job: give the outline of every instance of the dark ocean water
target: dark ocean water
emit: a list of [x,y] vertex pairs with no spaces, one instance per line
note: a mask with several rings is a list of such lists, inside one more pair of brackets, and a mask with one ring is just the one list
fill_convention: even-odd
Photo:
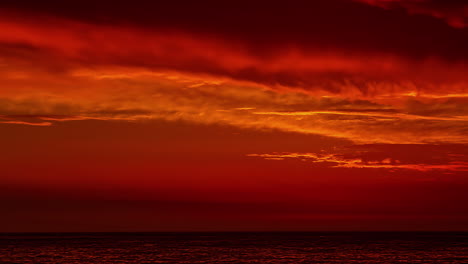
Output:
[[468,233],[377,233],[372,233],[106,233],[56,234],[0,234],[0,263],[197,263],[468,263]]

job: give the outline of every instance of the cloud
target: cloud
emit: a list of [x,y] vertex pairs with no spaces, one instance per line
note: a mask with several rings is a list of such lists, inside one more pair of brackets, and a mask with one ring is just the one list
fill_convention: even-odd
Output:
[[468,172],[468,153],[463,145],[384,145],[357,145],[344,148],[334,148],[334,152],[328,151],[324,151],[317,153],[279,153],[257,154],[249,154],[246,156],[262,158],[268,160],[279,160],[296,159],[306,162],[310,162],[316,165],[328,167],[349,168],[381,169],[398,170],[412,170],[424,172],[429,171],[458,172],[456,171]]
[[[433,94],[458,93],[466,93],[466,77],[467,67],[460,52],[457,61],[448,60],[436,52],[417,59],[394,52],[382,50],[354,50],[339,43],[325,47],[312,44],[307,45],[280,43],[269,43],[265,48],[270,52],[262,53],[248,40],[242,39],[232,40],[227,36],[217,37],[207,33],[190,32],[185,29],[159,28],[154,29],[127,25],[94,24],[49,16],[37,18],[25,18],[26,14],[3,12],[0,26],[4,29],[0,34],[0,54],[8,61],[14,60],[18,65],[39,67],[53,72],[73,70],[77,67],[109,66],[138,67],[153,70],[170,70],[209,75],[259,83],[274,88],[286,87],[311,91],[319,90],[337,94],[377,95],[398,92],[412,92]],[[21,77],[21,69],[14,76]],[[455,45],[447,43],[444,48],[450,47]],[[440,86],[444,86],[443,92]]]
[[15,124],[22,125],[39,126],[50,126],[53,124],[49,122],[33,122],[15,121],[0,121],[0,123],[5,124]]
[[[34,1],[30,0],[5,0],[0,2],[0,9],[5,9],[8,13],[17,12],[23,21],[26,16],[35,22],[44,22],[50,17],[58,17],[89,24],[138,27],[155,32],[165,32],[169,29],[211,36],[218,39],[225,39],[230,43],[247,43],[251,51],[261,56],[269,56],[277,53],[285,45],[292,45],[307,49],[312,46],[324,51],[337,48],[345,48],[347,54],[364,52],[389,53],[414,58],[424,58],[435,56],[453,60],[468,59],[466,31],[449,27],[437,19],[430,19],[426,16],[417,16],[409,15],[405,12],[389,12],[383,9],[370,7],[351,0],[322,0],[310,1],[304,0],[274,1],[258,0],[254,2],[245,0],[228,0],[221,2],[213,0],[201,0],[194,3],[186,1],[111,0],[102,0],[98,3],[91,0],[71,0],[64,2],[53,0]],[[448,2],[455,3],[456,1],[437,0],[432,2],[449,7]],[[403,2],[415,2],[411,0]]]
[[4,11],[0,24],[5,30],[0,31],[0,79],[2,83],[0,114],[9,118],[8,122],[51,123],[85,120],[122,121],[137,122],[156,119],[181,120],[205,124],[223,124],[250,129],[276,130],[341,138],[360,143],[467,143],[467,68],[465,62],[433,57],[419,59],[385,51],[358,51],[337,45],[325,50],[316,44],[308,47],[270,43],[270,52],[261,53],[246,39],[233,40],[224,35],[216,37],[207,33],[170,28],[150,28],[133,25],[94,23],[46,15],[27,17],[23,13]]
[[11,121],[30,122],[58,122],[88,120],[114,121],[119,120],[133,122],[158,119],[173,121],[180,120],[204,124],[224,124],[247,129],[276,130],[308,134],[316,134],[346,139],[362,143],[432,143],[436,142],[449,143],[466,143],[468,109],[464,106],[464,101],[452,98],[421,98],[414,96],[383,98],[374,97],[356,99],[339,96],[322,96],[297,90],[279,91],[260,84],[224,78],[194,75],[175,72],[159,72],[130,68],[95,68],[91,71],[84,69],[69,73],[55,74],[53,79],[44,78],[40,81],[33,75],[11,83],[6,89],[0,105],[0,112]]
[[456,28],[464,28],[468,26],[468,5],[465,1],[451,0],[356,0],[358,1],[388,9],[403,8],[410,14],[420,14],[427,15],[444,20],[449,25]]

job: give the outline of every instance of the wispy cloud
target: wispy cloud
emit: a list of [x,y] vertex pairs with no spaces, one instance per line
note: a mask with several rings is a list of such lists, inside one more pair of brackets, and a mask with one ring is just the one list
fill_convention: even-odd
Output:
[[50,126],[53,124],[50,122],[34,122],[16,121],[0,121],[0,123],[7,124],[27,125],[34,126]]
[[427,146],[421,148],[427,153],[421,153],[420,147],[408,145],[396,145],[390,147],[383,145],[369,145],[335,149],[332,151],[324,151],[317,153],[278,153],[250,154],[246,156],[260,158],[268,160],[299,160],[305,162],[309,162],[320,166],[344,168],[355,168],[378,169],[398,170],[402,169],[406,170],[427,171],[443,171],[447,172],[454,171],[468,171],[468,162],[466,150],[464,151],[452,146]]
[[362,143],[423,143],[436,142],[467,143],[466,136],[468,109],[463,98],[434,98],[414,96],[401,97],[396,95],[390,99],[376,97],[348,98],[343,95],[328,96],[295,90],[281,91],[257,83],[206,75],[199,75],[176,72],[152,71],[135,68],[95,68],[91,71],[78,69],[68,73],[56,73],[53,78],[32,72],[27,76],[13,82],[8,82],[1,100],[0,113],[8,117],[10,121],[31,122],[31,119],[50,122],[57,122],[87,120],[115,120],[136,121],[156,119],[173,120],[181,120],[206,124],[223,124],[252,129],[270,129],[309,134],[316,134],[347,139]]

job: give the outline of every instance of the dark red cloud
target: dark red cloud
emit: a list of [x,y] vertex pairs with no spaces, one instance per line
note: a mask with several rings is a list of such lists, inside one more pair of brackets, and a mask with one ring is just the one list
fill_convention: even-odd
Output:
[[388,9],[404,8],[410,14],[420,14],[432,16],[444,20],[450,25],[457,28],[464,28],[468,26],[468,3],[463,0],[357,0],[366,3]]
[[252,1],[240,0],[216,1],[212,0],[194,1],[148,1],[144,0],[128,1],[97,1],[85,0],[57,1],[53,0],[37,1],[28,0],[12,1],[7,0],[0,3],[0,7],[32,12],[31,18],[42,14],[60,16],[92,23],[107,24],[130,24],[155,30],[174,29],[209,34],[216,37],[249,43],[249,48],[257,54],[267,56],[278,52],[277,48],[285,44],[298,46],[306,49],[311,46],[325,50],[338,47],[343,48],[349,52],[382,52],[414,57],[440,56],[447,59],[456,60],[468,58],[468,35],[466,29],[456,29],[448,26],[441,21],[422,16],[412,16],[398,10],[391,12],[348,0],[333,0],[307,1],[303,0],[281,1]]
[[[439,91],[461,94],[465,92],[462,86],[453,84],[466,81],[465,49],[459,52],[459,56],[453,61],[448,53],[457,50],[460,43],[450,43],[454,38],[442,38],[445,47],[451,47],[440,52],[434,50],[417,59],[404,53],[417,54],[409,47],[404,47],[399,51],[391,51],[382,46],[366,47],[370,43],[366,39],[381,39],[386,37],[386,31],[373,36],[354,36],[348,40],[328,39],[329,36],[345,36],[348,29],[340,27],[346,25],[345,21],[337,18],[329,32],[320,27],[307,29],[299,25],[286,23],[288,29],[280,30],[271,35],[262,31],[251,31],[252,36],[242,36],[229,31],[229,27],[224,31],[211,29],[207,26],[202,34],[190,26],[166,25],[162,22],[154,26],[93,23],[36,13],[19,13],[6,10],[0,20],[0,26],[4,29],[0,34],[0,53],[7,60],[9,65],[25,63],[30,65],[22,68],[48,68],[54,71],[64,71],[81,67],[106,66],[133,66],[156,70],[172,70],[208,74],[245,81],[252,81],[273,87],[277,85],[312,90],[326,90],[337,94],[357,89],[365,95],[386,94],[390,90],[407,92],[416,89],[433,93]],[[396,47],[402,38],[413,44],[419,41],[400,35],[391,43]],[[406,81],[414,82],[415,89],[401,84]],[[266,36],[262,41],[255,41],[258,36]],[[311,39],[300,39],[300,36],[310,36]],[[365,5],[353,3],[361,7],[372,8]],[[450,33],[450,27],[444,27]],[[289,35],[290,31],[298,35]],[[352,29],[359,34],[359,29]]]

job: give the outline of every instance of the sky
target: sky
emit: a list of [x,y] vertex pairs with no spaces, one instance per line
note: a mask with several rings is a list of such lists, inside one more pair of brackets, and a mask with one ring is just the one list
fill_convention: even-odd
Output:
[[460,0],[354,0],[222,1],[68,0],[5,0],[0,3],[0,226],[0,232],[225,231],[468,231],[468,2]]

